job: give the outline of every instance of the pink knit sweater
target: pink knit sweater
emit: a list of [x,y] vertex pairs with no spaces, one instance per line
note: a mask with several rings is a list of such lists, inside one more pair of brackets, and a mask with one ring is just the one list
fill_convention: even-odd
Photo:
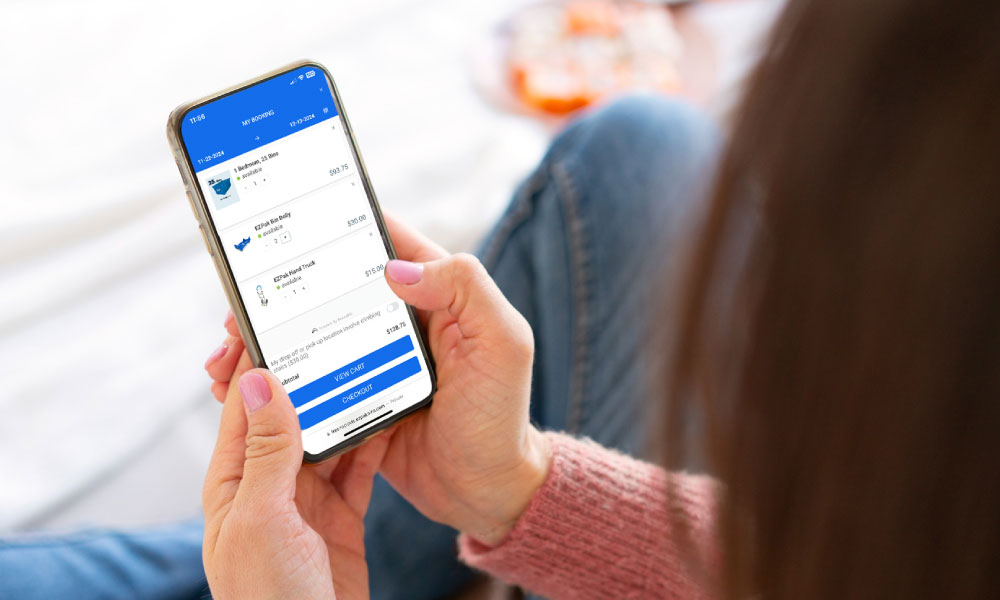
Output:
[[[661,468],[587,441],[550,433],[554,457],[548,478],[514,528],[500,544],[492,548],[466,535],[459,537],[460,556],[467,564],[538,594],[554,599],[708,598],[702,569],[715,570],[718,562],[713,541],[714,481],[708,477],[666,472]],[[689,526],[693,550],[683,542],[671,524],[681,520]],[[667,481],[675,485],[675,501],[667,506]]]

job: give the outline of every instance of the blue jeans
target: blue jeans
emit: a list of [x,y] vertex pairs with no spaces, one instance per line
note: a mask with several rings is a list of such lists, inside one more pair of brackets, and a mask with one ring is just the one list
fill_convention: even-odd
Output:
[[[652,303],[662,281],[665,246],[709,176],[718,148],[719,135],[713,124],[691,107],[661,98],[626,98],[574,122],[558,136],[540,165],[517,191],[511,203],[482,246],[478,254],[505,295],[533,326],[536,348],[530,416],[541,428],[567,431],[634,454],[642,452],[644,414],[651,397],[648,377],[655,364],[644,346],[655,314]],[[201,560],[201,522],[194,522],[137,532],[92,531],[68,536],[31,536],[0,540],[0,597],[149,598],[204,598],[206,586]],[[365,523],[372,598],[438,598],[458,591],[474,574],[455,559],[455,531],[425,519],[379,477]]]

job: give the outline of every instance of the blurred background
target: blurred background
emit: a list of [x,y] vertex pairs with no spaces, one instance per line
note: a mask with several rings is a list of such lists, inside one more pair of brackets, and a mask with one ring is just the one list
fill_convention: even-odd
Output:
[[754,57],[757,43],[780,7],[781,0],[708,0],[668,7],[647,4],[630,13],[630,26],[600,2],[546,5],[515,0],[371,0],[364,2],[268,2],[9,0],[0,6],[0,203],[0,373],[0,530],[159,523],[198,514],[201,482],[214,440],[219,408],[210,395],[202,361],[222,340],[226,301],[200,239],[164,136],[166,116],[175,106],[304,57],[326,64],[336,79],[381,204],[452,250],[471,250],[570,113],[634,87],[685,96],[723,120]]

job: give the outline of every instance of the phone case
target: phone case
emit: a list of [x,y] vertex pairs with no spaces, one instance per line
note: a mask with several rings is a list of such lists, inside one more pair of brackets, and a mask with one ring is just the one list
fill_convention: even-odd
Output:
[[[363,160],[361,156],[348,118],[333,78],[324,66],[310,59],[295,62],[202,98],[182,104],[170,113],[167,124],[167,137],[174,159],[182,178],[190,206],[197,222],[200,234],[212,259],[249,354],[256,367],[267,367],[235,282],[226,264],[221,242],[208,217],[206,201],[198,185],[193,166],[183,150],[180,128],[184,115],[192,109],[289,71],[308,66],[322,72],[329,85],[354,158],[359,166],[362,183],[370,200],[375,219],[390,259],[396,258],[396,253],[387,229]],[[305,453],[304,460],[311,463],[320,462],[358,446],[367,439],[417,411],[428,406],[436,390],[436,374],[432,356],[427,351],[424,336],[412,308],[406,305],[408,315],[413,324],[418,347],[424,358],[431,378],[431,392],[427,398],[378,425],[358,439],[349,439],[317,455]]]

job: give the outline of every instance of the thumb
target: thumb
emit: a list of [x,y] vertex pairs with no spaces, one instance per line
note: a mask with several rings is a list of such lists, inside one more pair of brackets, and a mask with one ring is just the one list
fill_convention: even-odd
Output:
[[425,263],[416,263],[400,260],[390,260],[385,269],[387,281],[395,294],[405,302],[419,309],[430,311],[448,311],[457,322],[463,337],[476,337],[494,331],[497,323],[502,323],[510,319],[524,320],[508,302],[480,262],[472,255],[460,253]]
[[296,477],[302,464],[303,456],[301,430],[297,415],[286,391],[270,372],[264,369],[253,369],[242,375],[237,383],[242,397],[247,420],[246,449],[242,480],[236,498],[236,502],[251,502],[293,500]]

